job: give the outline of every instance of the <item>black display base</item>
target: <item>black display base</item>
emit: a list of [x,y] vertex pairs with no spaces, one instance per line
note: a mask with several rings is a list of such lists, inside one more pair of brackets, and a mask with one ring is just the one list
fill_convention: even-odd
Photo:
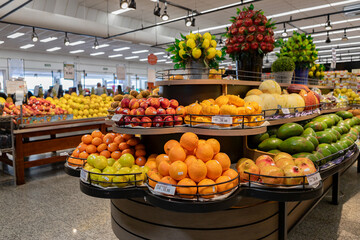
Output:
[[69,167],[67,163],[64,164],[64,169],[65,173],[66,173],[71,176],[76,177],[80,177],[80,169],[76,169]]
[[146,194],[147,188],[145,187],[117,188],[108,189],[104,189],[97,187],[91,185],[80,180],[80,190],[87,195],[94,197],[100,198],[115,199],[122,199],[133,198],[144,197]]

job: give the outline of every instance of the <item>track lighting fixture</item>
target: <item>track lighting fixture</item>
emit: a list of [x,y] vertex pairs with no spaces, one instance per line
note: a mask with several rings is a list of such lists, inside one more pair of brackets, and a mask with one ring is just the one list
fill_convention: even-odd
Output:
[[129,3],[128,0],[121,0],[120,3],[120,8],[123,9],[127,9],[129,7]]
[[96,36],[95,39],[93,48],[95,49],[98,49],[99,48],[99,44]]
[[69,38],[68,37],[67,32],[65,32],[64,44],[65,46],[69,46],[70,42]]
[[32,37],[32,41],[35,42],[37,42],[38,41],[38,37],[35,31],[35,28],[33,27]]
[[133,9],[135,10],[136,8],[136,4],[135,0],[130,0],[130,2],[128,8]]
[[192,17],[191,26],[194,27],[195,27],[195,19],[196,18]]
[[344,30],[344,36],[342,37],[342,41],[347,41],[348,39],[346,32],[346,27]]
[[283,37],[287,37],[288,36],[285,23],[283,24],[284,32],[282,34]]
[[167,2],[165,1],[164,13],[161,15],[162,20],[165,21],[169,19],[169,15],[167,13]]
[[190,17],[187,17],[185,20],[185,25],[186,27],[190,27],[192,25],[192,21]]
[[331,30],[332,28],[331,22],[330,19],[330,15],[327,15],[327,20],[325,24],[325,29],[327,30]]
[[185,26],[187,27],[191,27],[189,26],[195,27],[195,20],[193,11],[192,14],[191,18],[189,13],[188,11],[188,15],[186,19],[185,20]]
[[329,32],[327,32],[327,37],[325,43],[329,43],[327,44],[331,43],[331,40],[329,36]]
[[161,13],[161,9],[159,5],[159,0],[157,0],[156,7],[155,5],[154,12],[153,11],[154,15],[160,17],[161,15],[160,11]]

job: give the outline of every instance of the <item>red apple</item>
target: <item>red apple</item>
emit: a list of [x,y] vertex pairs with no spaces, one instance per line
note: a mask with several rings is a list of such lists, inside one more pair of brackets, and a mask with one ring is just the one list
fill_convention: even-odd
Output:
[[136,114],[134,115],[145,115],[145,110],[144,109],[140,107],[141,108],[136,109]]
[[144,103],[142,102],[146,102],[146,98],[140,98],[142,99],[138,99],[139,104]]
[[161,98],[160,100],[160,104],[162,108],[167,109],[170,105],[170,101],[166,98]]
[[142,101],[144,102],[141,102],[139,106],[144,109],[148,108],[148,104],[149,105],[146,101]]
[[129,105],[130,109],[136,109],[140,107],[140,105],[137,99],[133,98],[135,99],[131,99]]
[[174,121],[173,117],[169,116],[168,116],[164,118],[165,124],[164,122],[164,126],[173,126],[174,125]]
[[147,98],[146,101],[147,104],[150,105],[150,100],[151,102],[152,98]]
[[178,101],[174,99],[171,99],[170,102],[170,107],[173,107],[171,108],[176,109],[179,105]]
[[157,115],[162,115],[167,114],[166,110],[162,108],[158,108],[157,111]]
[[129,108],[129,106],[130,100],[127,98],[123,98],[121,101],[120,106],[123,108]]
[[255,162],[257,166],[261,169],[262,167],[269,166],[275,166],[275,162],[274,161],[270,156],[266,155],[262,155],[258,157]]
[[128,108],[123,108],[121,114],[129,115],[130,113],[130,109]]
[[176,114],[176,112],[174,108],[170,107],[167,109],[166,110],[166,114],[173,114],[171,115]]
[[136,110],[138,109],[131,109],[129,116],[130,115],[136,115]]
[[157,114],[157,110],[153,107],[148,107],[145,111],[145,115],[156,115]]
[[156,109],[160,107],[160,100],[157,98],[152,98],[150,101],[150,106],[151,106]]
[[117,114],[121,114],[123,109],[124,108],[118,107],[115,109],[115,113]]
[[287,185],[297,185],[302,183],[303,182],[303,178],[301,177],[297,177],[298,176],[302,176],[304,175],[303,170],[295,166],[288,165],[283,169],[284,171],[284,175],[287,177],[296,177],[298,178],[285,178],[284,183]]
[[161,127],[165,124],[161,121],[163,121],[162,117],[158,116],[154,117],[152,125],[154,127]]
[[174,116],[175,125],[182,125],[183,123],[183,118],[180,116]]
[[133,119],[129,116],[125,116],[123,119],[124,126],[125,125],[129,125],[131,123],[131,119]]
[[141,120],[142,124],[141,122],[141,126],[146,128],[147,127],[151,127],[152,125],[152,120],[148,117],[142,117]]
[[140,117],[133,117],[131,120],[131,125],[132,127],[137,126],[139,126],[141,121],[139,118]]

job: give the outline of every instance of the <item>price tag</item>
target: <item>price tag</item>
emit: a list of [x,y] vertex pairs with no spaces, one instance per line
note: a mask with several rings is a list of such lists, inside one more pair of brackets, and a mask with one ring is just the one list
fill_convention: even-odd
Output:
[[66,152],[62,152],[58,155],[63,156],[68,156],[68,153]]
[[320,109],[318,108],[314,110],[314,113],[320,114]]
[[213,116],[212,119],[212,123],[219,124],[231,124],[233,123],[232,119],[233,121],[232,117],[218,116]]
[[120,119],[124,116],[121,114],[117,114],[113,115],[113,116],[111,120],[116,122],[119,121],[120,121]]
[[307,178],[308,182],[311,187],[316,187],[319,182],[321,181],[321,177],[319,172],[316,173],[312,175],[307,176]]
[[301,117],[301,113],[297,112],[295,113],[295,117]]
[[155,192],[171,195],[175,195],[175,193],[176,187],[169,185],[165,184],[157,183],[154,189]]
[[290,112],[288,108],[282,108],[283,115],[284,114],[290,114]]
[[88,178],[88,172],[83,169],[81,169],[80,174],[80,179],[85,182],[87,182]]

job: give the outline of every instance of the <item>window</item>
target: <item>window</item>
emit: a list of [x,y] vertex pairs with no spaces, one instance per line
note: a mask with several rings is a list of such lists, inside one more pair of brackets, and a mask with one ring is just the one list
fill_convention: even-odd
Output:
[[27,85],[28,91],[34,92],[34,89],[36,85],[42,86],[43,88],[43,92],[47,91],[53,84],[53,81],[51,72],[42,72],[26,71],[25,74],[25,80]]

